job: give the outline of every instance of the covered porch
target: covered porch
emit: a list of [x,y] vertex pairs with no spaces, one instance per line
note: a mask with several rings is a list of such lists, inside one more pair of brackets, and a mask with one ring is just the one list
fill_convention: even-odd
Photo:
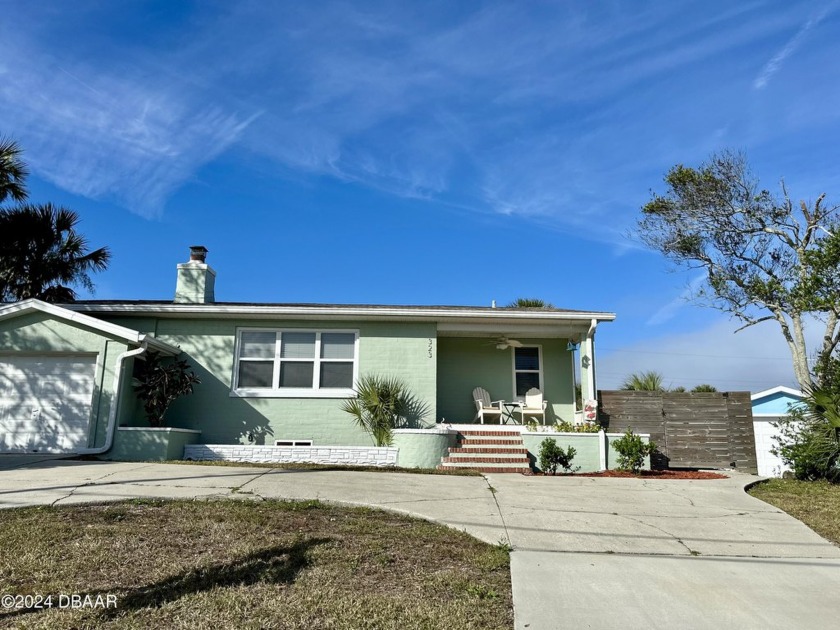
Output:
[[[499,309],[498,323],[478,322],[442,322],[438,324],[437,347],[437,421],[458,425],[493,424],[505,426],[519,426],[530,421],[548,425],[558,422],[580,423],[584,421],[583,405],[595,399],[595,333],[599,321],[611,321],[615,316],[608,313],[590,313],[536,309]],[[474,392],[476,388],[483,388],[500,413],[482,414],[484,418],[478,418]],[[544,413],[530,413],[533,407],[522,408],[527,392],[535,388],[540,391],[545,402]],[[580,400],[576,400],[576,382],[581,386]]]

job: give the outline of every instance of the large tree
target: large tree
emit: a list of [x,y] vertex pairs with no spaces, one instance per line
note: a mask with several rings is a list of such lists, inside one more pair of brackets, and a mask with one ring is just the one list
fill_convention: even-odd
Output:
[[27,193],[24,182],[28,174],[27,168],[21,158],[21,150],[18,144],[13,141],[0,137],[0,204],[8,198],[20,203],[26,199]]
[[89,290],[94,289],[89,273],[104,270],[111,256],[107,248],[90,251],[86,239],[76,231],[78,216],[75,212],[48,204],[38,205],[22,205],[7,209],[0,209],[0,298],[4,301],[17,301],[29,298],[36,298],[50,302],[73,302],[77,297],[73,287],[79,285]]
[[520,297],[507,305],[507,307],[518,308],[536,308],[551,309],[555,308],[553,304],[540,298],[524,298]]
[[16,143],[0,138],[0,203],[11,199],[16,205],[0,207],[0,302],[17,301],[29,298],[36,298],[52,302],[69,302],[76,299],[75,285],[92,291],[91,272],[104,271],[110,259],[110,251],[104,247],[91,251],[85,238],[76,231],[79,216],[73,211],[50,204],[33,205],[23,203],[27,198],[25,182],[28,172],[21,158],[21,151]]
[[[664,178],[668,189],[664,195],[654,193],[651,200],[643,206],[637,232],[643,242],[680,266],[705,271],[705,281],[692,297],[700,303],[712,306],[735,317],[743,323],[742,329],[770,319],[776,322],[791,352],[795,377],[803,388],[819,380],[820,366],[828,363],[840,340],[840,225],[838,221],[838,206],[827,204],[824,193],[811,202],[794,203],[782,181],[779,196],[760,188],[742,153],[724,152],[715,155],[697,168],[675,165]],[[805,321],[809,315],[824,323],[822,342],[810,356],[805,337]]]

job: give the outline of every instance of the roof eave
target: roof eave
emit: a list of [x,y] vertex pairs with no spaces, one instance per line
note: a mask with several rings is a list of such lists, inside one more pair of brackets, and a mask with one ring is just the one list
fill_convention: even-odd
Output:
[[56,318],[89,328],[116,338],[133,345],[144,346],[165,354],[176,356],[182,351],[177,347],[157,339],[150,335],[96,318],[70,309],[65,306],[60,306],[35,299],[30,299],[19,302],[0,305],[0,320],[14,317],[33,312],[41,312]]
[[436,309],[393,307],[302,307],[271,305],[257,305],[243,306],[196,304],[171,304],[149,305],[123,304],[71,304],[66,307],[79,312],[137,315],[163,315],[175,317],[268,318],[288,317],[301,318],[324,318],[405,319],[411,318],[429,320],[466,319],[552,322],[556,321],[569,322],[614,321],[616,314],[607,312],[526,311],[473,309],[468,308]]
[[753,401],[769,396],[780,393],[784,393],[802,399],[805,394],[799,390],[785,386],[777,386],[751,395],[751,401]]

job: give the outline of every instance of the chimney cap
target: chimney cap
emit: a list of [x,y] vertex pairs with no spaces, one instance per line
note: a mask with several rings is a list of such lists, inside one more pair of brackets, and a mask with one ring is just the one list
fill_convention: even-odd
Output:
[[206,257],[208,250],[205,246],[201,245],[194,245],[190,247],[190,260],[199,262],[203,263],[206,261]]

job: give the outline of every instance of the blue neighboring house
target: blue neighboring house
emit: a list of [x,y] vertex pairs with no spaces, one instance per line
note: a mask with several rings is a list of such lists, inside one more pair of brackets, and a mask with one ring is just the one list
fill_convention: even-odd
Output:
[[775,439],[779,432],[773,424],[788,413],[789,408],[802,400],[804,394],[799,390],[783,386],[779,386],[756,393],[751,396],[758,474],[762,476],[772,477],[779,477],[790,468],[784,464],[780,458],[772,454],[771,450],[777,445]]

